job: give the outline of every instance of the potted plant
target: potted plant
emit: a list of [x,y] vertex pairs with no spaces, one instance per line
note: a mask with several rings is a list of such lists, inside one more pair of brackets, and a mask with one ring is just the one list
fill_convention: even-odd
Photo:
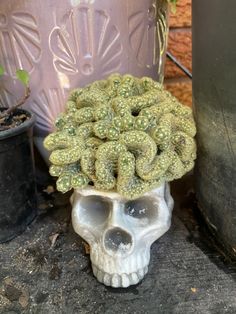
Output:
[[[33,152],[32,141],[32,129],[35,122],[35,118],[33,114],[28,111],[19,108],[28,98],[30,94],[29,81],[29,77],[27,72],[23,70],[17,70],[16,75],[18,79],[25,87],[25,92],[23,98],[18,101],[16,105],[5,109],[4,103],[1,103],[0,114],[0,243],[10,240],[24,230],[28,224],[32,221],[36,214],[36,198],[34,172]],[[3,83],[4,68],[0,65],[0,75]]]
[[150,247],[153,242],[169,229],[173,204],[167,182],[181,177],[188,171],[192,169],[196,155],[194,136],[196,131],[190,108],[182,105],[173,97],[158,83],[147,77],[138,78],[128,75],[113,74],[105,80],[96,81],[84,88],[73,90],[66,104],[66,111],[59,116],[55,123],[56,131],[45,138],[44,145],[51,152],[50,159],[51,163],[50,172],[52,176],[57,176],[57,189],[64,193],[74,188],[74,193],[71,198],[73,208],[72,213],[72,221],[75,231],[89,243],[91,248],[91,258],[94,274],[102,283],[115,287],[125,287],[139,282],[147,271],[150,257]]

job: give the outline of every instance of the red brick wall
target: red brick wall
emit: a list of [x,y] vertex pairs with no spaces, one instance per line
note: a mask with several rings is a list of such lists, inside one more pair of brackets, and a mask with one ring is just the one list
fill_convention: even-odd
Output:
[[[186,67],[192,72],[192,65],[191,61],[192,57],[191,32],[191,0],[179,0],[176,13],[170,15],[170,27],[168,47],[168,51],[175,57]],[[165,75],[165,85],[167,89],[171,92],[183,103],[191,106],[192,102],[192,83],[190,79],[169,60],[167,58],[166,62]]]

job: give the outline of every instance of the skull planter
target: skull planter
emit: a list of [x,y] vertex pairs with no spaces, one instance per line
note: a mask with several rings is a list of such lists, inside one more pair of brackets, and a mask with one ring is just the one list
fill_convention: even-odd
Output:
[[125,287],[139,282],[147,271],[150,257],[150,245],[169,229],[173,204],[167,182],[181,177],[193,167],[196,156],[196,146],[193,138],[196,131],[191,109],[182,105],[158,83],[149,78],[136,78],[130,75],[113,74],[105,80],[94,82],[84,88],[73,90],[67,103],[67,110],[59,116],[55,124],[57,131],[47,136],[44,142],[45,147],[51,152],[50,159],[51,163],[50,174],[58,177],[57,184],[57,189],[64,193],[71,189],[75,191],[72,197],[73,214],[72,220],[75,231],[91,245],[91,258],[94,274],[102,283],[115,287]]
[[144,276],[147,272],[150,258],[150,248],[151,244],[165,233],[169,229],[171,221],[171,214],[173,206],[173,200],[170,194],[169,185],[166,183],[134,200],[128,200],[114,192],[106,192],[98,191],[92,188],[88,188],[81,190],[76,190],[72,196],[71,201],[73,207],[72,214],[72,223],[75,231],[90,244],[90,256],[94,274],[100,282],[108,286],[117,287],[127,287],[138,283]]

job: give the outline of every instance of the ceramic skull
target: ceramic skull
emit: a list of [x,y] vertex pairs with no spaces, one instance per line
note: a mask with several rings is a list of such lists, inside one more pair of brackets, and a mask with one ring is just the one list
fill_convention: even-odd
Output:
[[165,183],[159,187],[134,200],[128,200],[121,197],[118,193],[112,192],[104,192],[89,188],[81,190],[75,190],[71,198],[72,207],[72,222],[74,230],[90,244],[90,255],[93,271],[98,280],[108,286],[117,287],[127,287],[138,283],[144,276],[147,272],[150,259],[150,248],[151,244],[165,233],[169,229],[171,221],[171,214],[173,207],[173,200],[170,194],[168,183]]

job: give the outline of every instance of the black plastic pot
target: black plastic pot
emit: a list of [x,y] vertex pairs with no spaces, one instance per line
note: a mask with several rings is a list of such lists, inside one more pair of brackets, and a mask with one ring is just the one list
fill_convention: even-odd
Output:
[[31,117],[19,126],[5,131],[0,131],[0,243],[2,243],[10,240],[25,230],[28,224],[35,218],[37,210],[36,203],[36,190],[34,164],[33,153],[33,147],[32,136],[35,119],[34,115],[22,109],[18,109],[18,113],[23,113]]
[[231,255],[236,259],[236,43],[235,39],[236,33],[235,15],[236,9],[236,0],[193,0],[193,28],[193,100],[198,132],[197,134],[198,156],[195,173],[198,204],[210,228]]

